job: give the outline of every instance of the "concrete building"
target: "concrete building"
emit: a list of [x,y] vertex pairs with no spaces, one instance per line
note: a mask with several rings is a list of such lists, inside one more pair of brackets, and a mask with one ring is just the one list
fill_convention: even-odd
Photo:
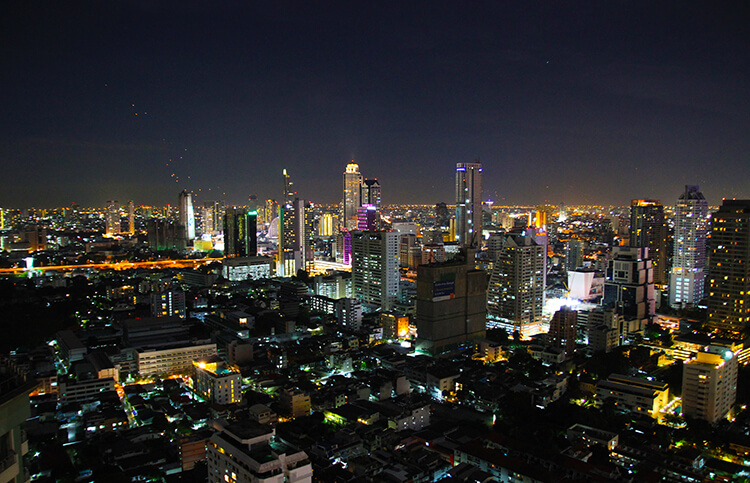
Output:
[[484,338],[486,330],[486,272],[474,268],[474,249],[464,249],[460,255],[451,261],[419,266],[417,273],[417,300],[416,305],[417,349],[433,355],[438,355],[458,349],[472,343],[476,339]]
[[312,466],[305,452],[293,450],[275,439],[274,428],[248,423],[234,424],[223,428],[209,439],[206,449],[208,468],[208,482],[213,483],[236,483],[240,482],[267,483],[311,483],[313,474]]
[[353,297],[374,308],[386,311],[392,310],[398,294],[398,283],[400,279],[398,248],[399,237],[398,233],[391,231],[367,231],[363,232],[355,231],[352,235],[352,277]]
[[740,331],[750,324],[750,200],[724,200],[720,208],[712,217],[708,285],[708,322],[711,327],[731,331]]
[[575,352],[576,346],[576,338],[577,312],[564,305],[562,308],[555,313],[550,321],[550,328],[548,334],[549,342],[555,347],[563,349],[565,354],[566,359],[572,358]]
[[105,236],[113,236],[121,233],[121,229],[120,208],[117,200],[111,200],[107,202],[105,210]]
[[683,392],[682,403],[683,415],[705,420],[713,424],[728,414],[736,400],[738,369],[738,362],[735,353],[727,347],[715,346],[709,346],[709,352],[698,352],[696,357],[684,363],[682,385]]
[[309,415],[311,410],[311,402],[309,394],[296,387],[289,387],[281,391],[279,395],[279,400],[282,407],[292,418],[300,417]]
[[179,211],[179,225],[183,231],[186,242],[190,242],[195,239],[195,219],[191,193],[187,192],[187,190],[183,190],[179,195],[178,203]]
[[487,311],[491,325],[502,327],[511,334],[518,331],[524,339],[541,332],[542,312],[544,306],[546,265],[546,253],[543,245],[537,242],[532,236],[508,234],[492,270],[487,291]]
[[175,317],[186,318],[186,313],[185,292],[177,289],[172,289],[162,292],[154,292],[150,294],[151,308],[151,317]]
[[250,257],[239,257],[225,258],[222,262],[222,273],[224,277],[231,281],[242,281],[250,279],[257,280],[271,277],[271,267],[272,259],[267,257],[256,256]]
[[22,426],[30,416],[29,395],[36,385],[35,380],[27,380],[25,376],[8,362],[3,362],[0,366],[0,482],[15,482],[30,481],[24,463],[24,455],[28,452],[29,444]]
[[612,399],[619,410],[648,416],[655,419],[659,418],[660,411],[669,404],[669,389],[667,384],[659,381],[652,381],[619,374],[611,374],[606,381],[598,381],[596,389],[596,396],[603,403],[608,399]]
[[585,242],[583,240],[575,239],[571,239],[566,242],[565,265],[565,270],[569,272],[573,271],[583,266],[583,251]]
[[685,186],[685,190],[680,196],[675,206],[674,225],[674,242],[672,262],[669,285],[669,302],[672,307],[678,307],[697,304],[703,298],[705,285],[706,243],[708,220],[708,207],[706,199],[700,191],[698,186]]
[[226,257],[256,257],[257,253],[257,212],[244,209],[233,206],[226,208],[223,221],[224,241],[224,253]]
[[191,374],[193,361],[198,360],[215,357],[217,354],[217,347],[215,343],[190,345],[172,347],[139,349],[137,352],[137,365],[139,375],[143,377],[155,376],[165,377],[173,375],[186,374]]
[[226,364],[216,358],[193,361],[193,388],[202,397],[212,403],[223,405],[238,403],[242,400],[242,378],[241,374],[237,368]]

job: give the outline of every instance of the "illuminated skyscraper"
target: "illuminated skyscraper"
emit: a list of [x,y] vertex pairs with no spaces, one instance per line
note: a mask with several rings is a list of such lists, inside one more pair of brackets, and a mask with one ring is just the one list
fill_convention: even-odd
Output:
[[295,275],[298,270],[308,270],[313,260],[313,242],[314,238],[313,223],[313,213],[310,204],[297,198],[291,203],[287,203],[279,208],[279,254],[277,268],[277,275],[289,277]]
[[381,203],[381,189],[380,184],[377,179],[364,179],[361,189],[361,205],[370,205],[380,209]]
[[708,280],[708,322],[711,327],[739,331],[750,325],[750,200],[724,200],[718,211],[712,215]]
[[392,310],[397,297],[398,285],[400,279],[399,266],[399,234],[394,231],[353,231],[352,236],[352,277],[353,297],[384,311]]
[[482,164],[478,163],[457,163],[456,168],[456,228],[455,232],[456,240],[463,246],[478,246],[481,240],[482,228]]
[[630,246],[644,248],[649,248],[649,257],[653,264],[653,282],[658,285],[667,284],[667,253],[666,249],[667,237],[667,228],[663,205],[657,200],[632,200],[631,207]]
[[548,335],[549,341],[553,346],[561,348],[565,351],[566,359],[572,358],[574,354],[576,346],[576,341],[577,311],[573,310],[570,307],[564,306],[555,313],[550,321],[550,326]]
[[224,253],[226,257],[251,257],[257,255],[257,213],[234,207],[228,207],[225,212],[224,221],[224,238],[225,248]]
[[357,210],[361,205],[361,191],[363,178],[359,170],[359,166],[352,161],[347,165],[343,178],[343,196],[341,210],[342,214],[341,227],[350,230],[356,229],[357,223]]
[[291,178],[287,172],[287,170],[283,169],[284,193],[284,198],[283,196],[284,203],[292,203],[296,197],[296,193],[294,192],[293,185]]
[[678,199],[675,208],[674,244],[672,266],[669,287],[670,305],[674,307],[697,304],[703,298],[705,273],[707,221],[708,207],[706,199],[700,191],[698,186],[686,186],[685,191]]
[[358,208],[357,218],[358,222],[357,227],[360,231],[368,231],[376,229],[377,215],[377,207],[372,205],[364,204]]
[[191,194],[186,191],[188,190],[183,190],[179,195],[179,225],[184,228],[185,238],[187,241],[191,241],[195,239],[195,220]]
[[491,273],[487,294],[487,312],[495,326],[503,328],[510,333],[518,331],[524,339],[540,332],[541,327],[546,275],[546,257],[545,246],[537,242],[534,236],[518,235],[506,235],[506,236]]
[[120,234],[121,230],[120,217],[120,210],[118,201],[113,200],[107,201],[107,205],[105,215],[105,236],[111,236]]
[[132,200],[128,202],[128,232],[131,237],[135,234],[135,212],[134,203]]

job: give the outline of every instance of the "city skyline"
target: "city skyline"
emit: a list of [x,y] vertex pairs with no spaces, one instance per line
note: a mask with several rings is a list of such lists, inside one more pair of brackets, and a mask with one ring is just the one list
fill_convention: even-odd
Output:
[[748,6],[738,1],[712,5],[695,3],[525,2],[521,5],[479,1],[469,9],[431,3],[387,4],[225,3],[183,2],[164,6],[140,1],[112,7],[76,1],[39,10],[20,3],[9,7],[2,18],[3,72],[0,85],[7,94],[0,132],[0,154],[6,170],[0,185],[0,206],[103,206],[106,200],[133,200],[137,204],[169,204],[185,188],[197,203],[217,199],[241,205],[251,196],[279,199],[278,180],[283,167],[291,173],[299,196],[320,203],[339,203],[340,173],[352,159],[364,173],[377,173],[389,204],[452,202],[452,166],[479,160],[484,166],[484,198],[503,204],[603,204],[625,206],[633,198],[656,199],[667,205],[685,184],[699,184],[711,206],[723,198],[747,198],[750,109]]

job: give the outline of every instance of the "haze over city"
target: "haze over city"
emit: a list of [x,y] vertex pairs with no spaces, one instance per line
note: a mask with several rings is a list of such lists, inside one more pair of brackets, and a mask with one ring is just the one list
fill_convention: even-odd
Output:
[[365,175],[382,182],[384,203],[452,203],[454,163],[480,160],[485,167],[484,196],[498,204],[585,203],[624,205],[634,198],[674,199],[685,184],[699,184],[712,205],[724,198],[747,197],[750,116],[749,19],[747,2],[475,2],[470,8],[448,3],[270,2],[131,2],[114,5],[89,2],[49,3],[32,9],[27,2],[14,2],[3,10],[0,32],[5,115],[0,123],[0,154],[5,172],[0,184],[0,206],[101,206],[109,199],[131,199],[140,204],[174,204],[177,193],[187,188],[199,200],[218,199],[240,204],[255,194],[259,199],[280,198],[282,167],[290,170],[299,196],[320,203],[340,203],[341,175],[347,162],[356,161]]

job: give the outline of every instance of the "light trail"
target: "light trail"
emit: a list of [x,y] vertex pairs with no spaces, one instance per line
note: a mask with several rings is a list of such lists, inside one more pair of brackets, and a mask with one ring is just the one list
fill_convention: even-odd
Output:
[[151,268],[155,269],[166,268],[193,268],[213,262],[221,262],[224,258],[205,258],[201,259],[165,260],[136,262],[97,263],[74,265],[59,265],[28,268],[20,268],[0,269],[0,275],[17,275],[32,272],[59,271],[69,271],[83,269],[105,270],[107,269],[118,270],[126,270],[140,268]]

